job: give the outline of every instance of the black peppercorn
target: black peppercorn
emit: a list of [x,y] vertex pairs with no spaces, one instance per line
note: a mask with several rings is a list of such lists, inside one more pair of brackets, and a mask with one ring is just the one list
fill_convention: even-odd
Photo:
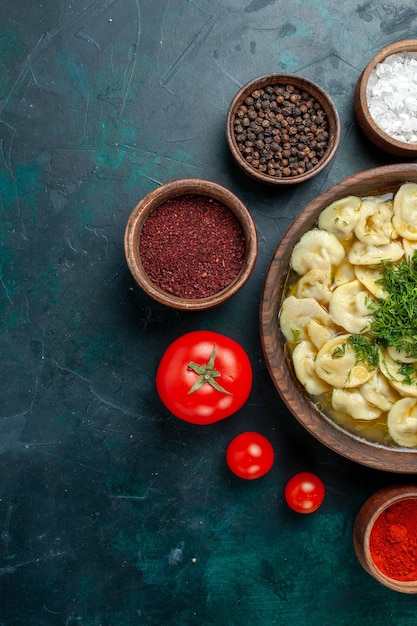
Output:
[[248,96],[237,110],[234,123],[234,131],[238,149],[252,166],[260,172],[276,177],[298,176],[312,169],[326,153],[329,137],[327,117],[320,105],[309,93],[290,85],[268,85],[262,89],[256,89]]

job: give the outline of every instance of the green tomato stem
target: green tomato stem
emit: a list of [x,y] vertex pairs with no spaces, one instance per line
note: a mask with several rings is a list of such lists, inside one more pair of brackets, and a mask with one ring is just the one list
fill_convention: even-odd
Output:
[[232,395],[231,393],[218,384],[215,379],[222,375],[220,372],[214,369],[214,364],[216,356],[216,344],[214,344],[213,349],[208,362],[203,365],[198,364],[194,362],[190,362],[187,367],[199,376],[194,384],[187,393],[189,394],[193,393],[199,389],[205,384],[207,383],[220,392],[228,395]]

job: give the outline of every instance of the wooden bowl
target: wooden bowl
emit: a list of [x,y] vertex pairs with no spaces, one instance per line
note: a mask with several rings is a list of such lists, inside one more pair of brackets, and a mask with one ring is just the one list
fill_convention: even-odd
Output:
[[358,123],[363,132],[370,141],[377,147],[391,154],[403,157],[414,158],[417,156],[417,144],[400,141],[390,136],[379,127],[372,117],[369,110],[366,93],[368,81],[371,74],[377,65],[393,54],[402,53],[413,52],[417,53],[417,39],[409,39],[395,42],[381,49],[371,60],[365,68],[357,82],[354,94],[354,112]]
[[[230,104],[227,116],[226,129],[227,141],[235,161],[244,172],[256,181],[273,185],[289,185],[303,182],[318,174],[328,165],[333,158],[340,142],[340,124],[338,112],[329,95],[320,87],[308,79],[295,74],[285,73],[272,73],[255,78],[242,87],[235,96]],[[240,149],[235,130],[235,118],[241,106],[245,104],[245,100],[257,90],[263,90],[268,87],[276,87],[289,85],[302,92],[306,92],[319,104],[327,120],[327,129],[328,135],[327,146],[323,155],[319,158],[318,163],[300,174],[282,176],[265,173],[254,167],[243,155]],[[302,130],[291,136],[291,141],[295,136],[297,143],[303,134],[305,140],[307,129],[303,127],[303,123],[297,122],[293,126],[301,125]],[[271,119],[271,127],[277,122]],[[283,171],[283,167],[278,167],[276,171]],[[287,118],[294,121],[294,116]],[[277,128],[274,132],[281,133]]]
[[264,283],[260,307],[260,328],[263,351],[270,375],[281,398],[297,420],[314,436],[326,446],[341,455],[363,465],[386,471],[402,473],[417,473],[417,450],[397,447],[390,447],[371,442],[350,432],[338,425],[321,411],[297,380],[286,347],[286,343],[280,329],[278,319],[282,301],[286,292],[287,283],[291,275],[289,265],[292,249],[301,236],[315,225],[322,210],[336,200],[352,194],[360,197],[395,192],[403,182],[417,182],[417,163],[384,166],[365,171],[348,178],[329,189],[309,203],[295,220],[284,235],[271,259]]
[[[407,581],[398,580],[387,575],[376,565],[371,553],[370,544],[371,534],[375,523],[379,516],[384,514],[389,507],[405,500],[412,499],[416,501],[416,509],[417,507],[417,485],[400,485],[386,487],[373,494],[362,506],[355,521],[353,532],[353,539],[354,549],[358,559],[363,568],[380,583],[387,587],[396,591],[408,594],[413,594],[417,593],[417,580]],[[391,521],[395,524],[395,518]]]
[[[170,307],[180,310],[192,311],[212,308],[221,304],[238,292],[248,280],[255,266],[257,255],[257,233],[253,219],[247,208],[239,198],[226,188],[212,181],[191,178],[174,180],[159,186],[144,197],[133,210],[130,216],[125,230],[124,247],[127,263],[131,273],[137,284],[151,297],[158,302]],[[241,269],[235,278],[224,288],[211,296],[192,299],[181,297],[164,290],[152,281],[144,269],[139,250],[139,243],[143,227],[149,215],[155,210],[169,200],[188,195],[202,196],[219,202],[227,208],[237,219],[241,226],[245,241],[245,253]]]

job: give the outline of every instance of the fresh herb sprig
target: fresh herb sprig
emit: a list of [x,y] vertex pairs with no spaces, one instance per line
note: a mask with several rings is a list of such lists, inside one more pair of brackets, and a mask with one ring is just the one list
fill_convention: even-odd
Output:
[[362,335],[351,335],[348,340],[349,343],[356,355],[357,363],[365,362],[369,364],[370,368],[374,369],[378,366],[380,353],[377,345],[370,339]]
[[411,357],[417,357],[417,250],[411,258],[401,260],[395,264],[385,263],[381,265],[382,275],[376,282],[381,285],[388,294],[386,298],[378,300],[373,306],[373,314],[371,324],[371,333],[379,345],[385,348],[391,346]]
[[379,350],[374,341],[362,335],[351,334],[345,342],[337,346],[332,353],[332,357],[336,359],[341,358],[345,355],[347,345],[349,345],[354,352],[356,357],[356,363],[367,363],[372,370],[377,368],[379,361]]

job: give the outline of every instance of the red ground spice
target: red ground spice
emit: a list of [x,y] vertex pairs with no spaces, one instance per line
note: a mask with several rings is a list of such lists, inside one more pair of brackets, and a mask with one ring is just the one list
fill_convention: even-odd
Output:
[[395,503],[378,516],[375,522],[370,535],[370,548],[371,556],[375,564],[382,573],[391,578],[400,581],[417,581],[417,498],[410,498]]
[[153,211],[145,221],[141,234],[139,248],[142,264],[150,279],[162,289],[174,295],[190,299],[197,299],[207,297],[217,293],[230,284],[240,271],[245,256],[245,243],[244,234],[238,220],[230,210],[220,202],[201,195],[186,195],[170,199]]

